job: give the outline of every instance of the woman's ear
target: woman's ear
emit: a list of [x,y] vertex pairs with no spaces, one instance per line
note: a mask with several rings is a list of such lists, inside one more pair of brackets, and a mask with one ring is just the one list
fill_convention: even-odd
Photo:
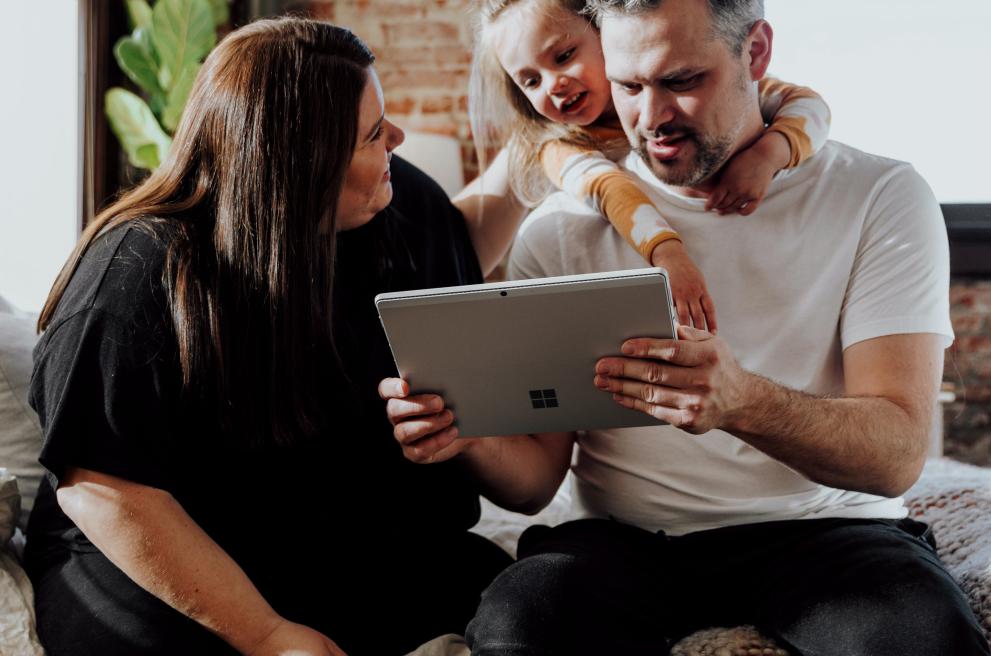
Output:
[[748,65],[752,81],[758,81],[764,77],[769,66],[772,52],[773,36],[773,30],[768,22],[762,19],[754,24],[744,43],[745,51],[744,56],[749,58]]

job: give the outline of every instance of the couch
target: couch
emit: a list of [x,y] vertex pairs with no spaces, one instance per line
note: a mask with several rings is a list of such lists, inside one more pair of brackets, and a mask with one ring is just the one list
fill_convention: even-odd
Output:
[[[44,654],[34,630],[33,596],[31,586],[19,564],[23,546],[23,529],[43,472],[36,459],[43,439],[38,420],[27,404],[32,349],[35,339],[33,317],[18,312],[0,298],[0,654],[7,656],[33,656]],[[991,471],[936,457],[928,462],[921,478],[905,497],[913,516],[934,526],[940,555],[965,592],[985,631],[991,636]],[[489,538],[515,556],[516,537],[532,523],[556,524],[569,519],[571,511],[570,480],[566,481],[550,505],[534,517],[507,512],[483,500],[482,521],[472,530]],[[718,627],[685,637],[671,652],[676,656],[754,653],[782,656],[788,653],[750,627]],[[416,651],[416,656],[460,656],[468,652],[460,638],[448,635]]]

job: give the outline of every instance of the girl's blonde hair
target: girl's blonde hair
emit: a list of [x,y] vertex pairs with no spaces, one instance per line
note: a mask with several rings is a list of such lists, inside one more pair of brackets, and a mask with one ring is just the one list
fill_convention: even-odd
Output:
[[[503,146],[508,147],[510,183],[512,190],[523,203],[532,206],[539,204],[554,189],[541,169],[540,155],[544,145],[552,141],[562,141],[586,150],[600,150],[600,146],[584,128],[557,123],[539,114],[500,63],[495,52],[490,28],[507,9],[522,2],[546,2],[582,17],[585,0],[479,0],[476,7],[475,39],[469,90],[469,116],[480,167],[484,171],[489,156]],[[596,29],[590,22],[589,29]]]

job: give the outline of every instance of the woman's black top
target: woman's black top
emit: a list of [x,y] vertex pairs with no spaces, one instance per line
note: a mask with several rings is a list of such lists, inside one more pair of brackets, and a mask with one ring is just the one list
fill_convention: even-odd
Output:
[[161,281],[167,244],[153,232],[129,223],[97,238],[83,258],[36,350],[31,399],[46,433],[41,461],[51,474],[40,492],[28,529],[28,566],[37,589],[39,632],[49,653],[213,653],[225,647],[200,628],[133,584],[100,553],[57,506],[54,490],[67,466],[87,468],[169,491],[185,510],[243,569],[272,606],[285,617],[323,630],[351,654],[399,654],[440,633],[462,631],[482,588],[503,560],[491,545],[465,533],[479,517],[478,488],[455,462],[420,467],[404,459],[377,393],[378,380],[397,373],[372,300],[380,292],[481,282],[481,274],[461,215],[432,179],[399,158],[393,160],[394,201],[364,227],[339,234],[335,289],[335,336],[349,383],[329,385],[325,392],[331,420],[321,436],[286,447],[248,448],[223,435],[215,416],[183,401],[177,348]]

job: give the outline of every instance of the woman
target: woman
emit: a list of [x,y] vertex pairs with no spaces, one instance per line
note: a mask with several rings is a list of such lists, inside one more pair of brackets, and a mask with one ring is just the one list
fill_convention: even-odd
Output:
[[[89,226],[54,286],[38,325],[45,332],[36,350],[31,401],[41,417],[47,439],[40,459],[50,473],[30,521],[28,565],[35,586],[39,634],[49,654],[276,654],[292,647],[308,654],[402,654],[436,635],[463,630],[483,589],[509,557],[468,530],[479,518],[478,490],[467,469],[457,462],[422,469],[404,459],[376,394],[376,382],[396,373],[371,300],[378,291],[480,282],[481,276],[463,218],[429,178],[391,157],[403,133],[384,117],[382,94],[368,49],[348,31],[317,22],[284,19],[254,23],[229,35],[208,58],[195,84],[168,159],[148,180],[113,204]],[[394,173],[398,198],[390,206]]]

